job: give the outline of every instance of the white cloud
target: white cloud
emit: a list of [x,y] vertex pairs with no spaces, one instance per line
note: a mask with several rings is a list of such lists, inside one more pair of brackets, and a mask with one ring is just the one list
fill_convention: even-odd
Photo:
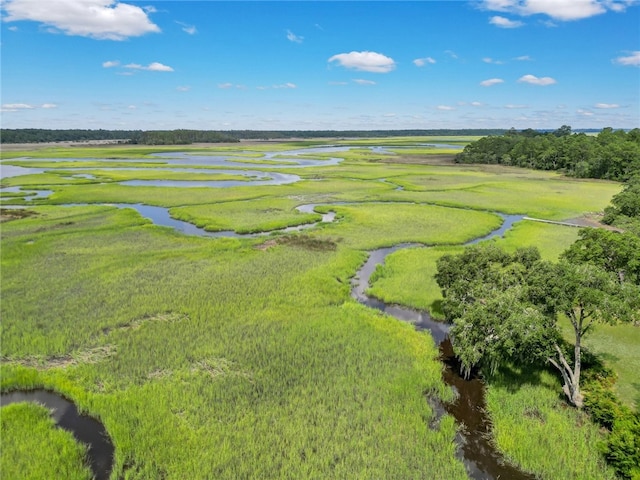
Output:
[[[546,15],[554,20],[567,21],[579,20],[602,14],[608,11],[621,12],[625,11],[627,7],[632,5],[637,4],[637,0],[484,0],[480,7],[486,10],[503,12],[522,16],[526,16],[539,14]],[[508,20],[503,17],[492,17],[496,19]]]
[[330,84],[328,85],[337,85],[341,86],[348,85],[348,82],[339,82],[333,81],[328,83]]
[[136,70],[156,71],[159,72],[172,72],[175,70],[171,67],[158,62],[151,62],[148,66],[144,66],[139,64],[134,63],[125,65],[124,67],[129,69]]
[[445,53],[449,55],[452,59],[456,59],[456,61],[459,57],[456,53],[450,50],[446,50]]
[[533,59],[528,55],[522,55],[524,56],[515,57],[514,60],[519,61],[532,61]]
[[342,66],[346,68],[361,71],[365,71],[377,73],[387,73],[395,69],[395,61],[391,58],[379,53],[368,51],[357,52],[355,51],[339,54],[333,56],[328,59],[328,63],[337,62]]
[[286,83],[277,85],[273,85],[272,88],[277,89],[293,89],[297,88],[297,85],[293,83],[289,82]]
[[504,62],[500,60],[496,60],[489,57],[486,57],[481,60],[485,63],[491,64],[500,65],[504,64]]
[[414,65],[421,67],[425,66],[427,64],[435,64],[436,60],[431,57],[425,57],[423,58],[418,58],[414,60],[413,61]]
[[436,110],[445,111],[451,111],[455,110],[455,108],[451,106],[447,105],[440,105],[436,107],[438,109]]
[[160,28],[151,21],[143,8],[125,3],[119,3],[113,0],[6,0],[1,4],[4,14],[3,21],[8,22],[28,20],[44,24],[50,31],[61,32],[71,35],[110,40],[121,40],[150,33],[160,32]]
[[291,30],[287,30],[287,39],[292,42],[297,43],[302,43],[304,39],[304,37],[294,34]]
[[182,30],[186,33],[190,35],[193,35],[197,33],[197,28],[193,25],[187,24],[183,22],[177,21],[176,22],[176,23],[182,26]]
[[503,28],[518,28],[524,25],[524,23],[520,21],[513,21],[501,16],[494,16],[489,19],[489,23],[498,27]]
[[619,57],[613,60],[614,63],[625,66],[640,66],[640,51],[633,51],[630,55],[626,56]]
[[527,83],[540,86],[546,86],[551,85],[557,83],[556,80],[550,77],[537,77],[531,74],[527,74],[518,79],[518,82],[523,83]]
[[353,82],[358,84],[361,85],[376,85],[376,82],[374,81],[363,79],[353,79]]
[[46,104],[42,104],[40,108],[46,109],[50,109],[57,108],[57,105],[52,103],[44,103]]
[[474,107],[480,107],[485,105],[482,102],[474,101],[469,104]]
[[113,61],[106,61],[102,63],[102,66],[105,68],[111,68],[116,67],[120,65],[120,62],[117,60]]
[[490,78],[492,79],[488,79],[481,82],[480,83],[481,86],[488,87],[499,84],[504,83],[504,80],[499,78]]
[[2,111],[8,111],[12,112],[16,111],[33,109],[35,108],[33,105],[21,103],[16,103],[12,104],[3,104],[1,108],[2,108]]
[[234,84],[228,82],[226,83],[218,84],[218,88],[223,89],[228,89],[233,88]]
[[597,103],[597,104],[594,105],[594,108],[601,109],[615,109],[620,108],[620,105],[616,104]]
[[504,107],[504,108],[509,109],[524,109],[529,107],[527,105],[519,104],[506,104]]
[[575,112],[583,116],[592,116],[595,114],[592,112],[587,110],[581,109],[580,109]]
[[186,92],[190,91],[191,87],[189,86],[180,86],[176,87],[176,90],[182,92]]

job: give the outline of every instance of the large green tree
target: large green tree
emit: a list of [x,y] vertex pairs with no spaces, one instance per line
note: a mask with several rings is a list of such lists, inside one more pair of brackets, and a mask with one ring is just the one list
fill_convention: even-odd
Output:
[[[475,366],[494,369],[505,361],[528,362],[548,362],[558,370],[563,380],[563,390],[569,402],[577,407],[582,407],[583,401],[580,385],[582,362],[582,339],[597,322],[610,322],[633,319],[638,305],[632,298],[640,296],[637,286],[627,282],[621,283],[615,275],[592,263],[574,263],[564,260],[558,263],[541,261],[537,249],[521,249],[510,255],[490,243],[470,247],[457,256],[446,255],[439,259],[436,279],[444,292],[443,310],[448,320],[453,322],[451,333],[454,349],[467,375]],[[558,322],[563,315],[570,321],[574,332],[572,345],[568,348],[561,335]]]

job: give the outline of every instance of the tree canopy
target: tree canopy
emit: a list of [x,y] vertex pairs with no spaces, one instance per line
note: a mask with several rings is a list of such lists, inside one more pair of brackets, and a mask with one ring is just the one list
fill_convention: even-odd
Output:
[[[511,255],[491,243],[470,246],[458,256],[446,255],[438,259],[436,279],[443,292],[443,310],[448,320],[453,322],[451,333],[454,351],[461,361],[463,371],[468,375],[475,366],[495,370],[502,362],[548,362],[558,370],[563,380],[563,389],[569,402],[578,407],[584,405],[580,387],[582,339],[597,322],[631,321],[637,318],[640,294],[638,286],[605,269],[597,262],[570,262],[566,258],[557,263],[542,261],[536,248],[519,249]],[[558,320],[561,314],[570,320],[574,333],[573,345],[568,348],[561,336]]]
[[507,131],[504,135],[484,137],[466,146],[463,151],[456,156],[456,163],[479,163],[509,165],[544,170],[559,170],[571,176],[586,178],[598,178],[624,181],[640,171],[640,129],[635,129],[628,132],[606,128],[596,135],[587,135],[583,133],[572,133],[571,127],[565,125],[555,131],[544,133],[529,129],[519,132],[513,129]]

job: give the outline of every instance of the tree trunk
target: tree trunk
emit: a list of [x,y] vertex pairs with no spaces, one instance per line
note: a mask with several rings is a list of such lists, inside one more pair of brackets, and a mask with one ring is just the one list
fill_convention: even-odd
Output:
[[576,365],[577,369],[576,371],[572,370],[558,345],[554,345],[558,358],[549,357],[548,361],[560,371],[563,379],[563,390],[569,402],[577,408],[583,408],[583,396],[580,391],[580,351],[578,346],[576,350],[577,358]]

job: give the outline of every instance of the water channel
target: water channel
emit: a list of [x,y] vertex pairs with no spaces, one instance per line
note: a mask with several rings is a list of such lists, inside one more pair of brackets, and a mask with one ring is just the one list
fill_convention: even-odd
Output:
[[[459,370],[448,335],[449,325],[432,320],[428,313],[388,304],[367,295],[370,276],[378,265],[383,264],[387,256],[403,248],[416,248],[422,246],[414,244],[400,244],[370,252],[367,260],[358,271],[352,282],[351,296],[359,302],[371,308],[380,310],[400,320],[410,322],[419,330],[429,330],[440,350],[440,357],[444,364],[443,379],[456,393],[456,400],[444,405],[428,399],[436,414],[433,424],[446,412],[454,417],[458,425],[458,455],[465,465],[470,478],[477,480],[507,478],[515,480],[531,480],[535,477],[505,463],[493,444],[490,433],[490,423],[485,412],[484,385],[478,377],[466,380],[459,375]],[[113,446],[102,424],[96,420],[79,414],[75,405],[57,394],[42,389],[26,392],[13,392],[1,395],[0,400],[1,405],[22,401],[36,401],[52,409],[55,421],[63,428],[70,430],[79,441],[89,446],[88,456],[95,478],[99,480],[108,478],[112,468]],[[173,228],[185,234],[212,237],[241,237],[263,235],[271,233],[240,235],[232,231],[208,232],[192,224],[171,218],[167,208],[136,204],[112,204],[119,208],[132,208],[155,224]],[[264,159],[277,157],[288,164],[264,166],[270,168],[292,167],[293,161],[298,167],[334,164],[341,160],[332,158],[329,162],[294,158],[298,155],[323,151],[344,151],[351,147],[324,147],[320,149],[307,149],[266,154]],[[188,165],[229,166],[230,158],[171,153],[170,165]],[[272,176],[269,180],[253,180],[245,182],[207,182],[207,186],[217,187],[244,186],[257,182],[261,182],[296,181],[300,179],[282,178],[271,172],[235,170],[232,173],[245,173],[249,176]],[[488,235],[468,243],[474,243],[504,234],[517,221],[522,220],[522,216],[503,216],[503,225]],[[2,177],[35,173],[43,173],[44,169],[2,166]],[[335,218],[335,211],[322,215],[320,222],[278,230],[286,232],[311,228],[321,222],[332,222]],[[302,213],[313,213],[317,204],[310,204],[297,207]],[[143,181],[121,182],[131,185],[148,183]],[[184,182],[170,182],[163,185],[182,186]],[[378,153],[385,153],[383,148],[371,147]]]
[[51,415],[58,426],[72,433],[77,441],[87,446],[87,457],[95,480],[108,480],[113,464],[114,446],[102,423],[91,417],[79,413],[77,407],[70,401],[56,393],[41,389],[28,391],[16,391],[8,393],[3,393],[0,397],[0,406],[21,402],[33,402],[43,405],[51,411]]
[[[534,480],[535,476],[522,471],[515,467],[506,463],[492,441],[490,420],[486,413],[484,395],[484,383],[478,378],[465,379],[460,374],[460,365],[455,357],[449,335],[449,325],[432,319],[428,312],[415,310],[396,305],[388,304],[366,294],[371,276],[378,265],[382,265],[388,255],[405,248],[417,248],[422,246],[415,244],[401,244],[379,249],[370,252],[369,256],[352,280],[351,296],[365,306],[379,310],[400,320],[411,323],[418,330],[429,331],[439,348],[440,358],[445,367],[442,376],[444,382],[455,391],[455,400],[449,403],[442,403],[433,398],[426,399],[434,411],[435,417],[430,423],[435,429],[440,419],[446,412],[454,418],[458,426],[457,441],[458,445],[457,456],[464,464],[470,478],[475,480],[498,479],[523,480]],[[467,245],[503,235],[514,223],[523,219],[521,215],[503,215],[503,225],[486,236],[472,240]]]

